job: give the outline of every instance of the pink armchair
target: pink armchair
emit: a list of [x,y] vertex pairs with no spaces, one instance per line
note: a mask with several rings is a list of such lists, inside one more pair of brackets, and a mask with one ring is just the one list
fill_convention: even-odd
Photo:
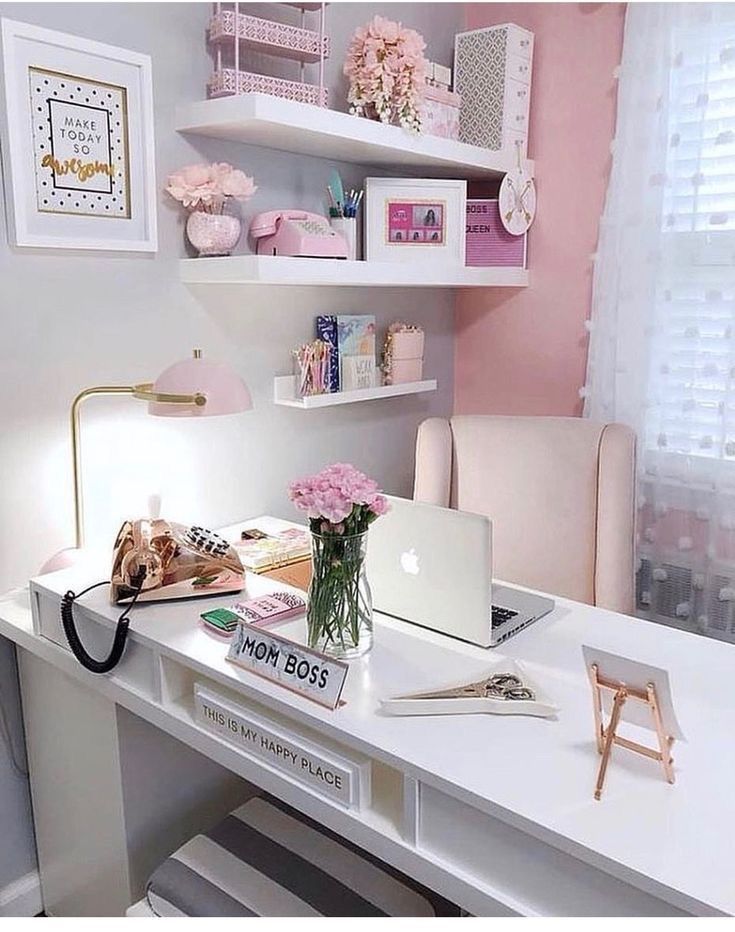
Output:
[[622,424],[601,425],[575,417],[456,416],[449,419],[431,418],[420,424],[417,438],[414,500],[485,514],[493,519],[493,570],[495,578],[629,614],[633,610],[634,542],[635,434]]

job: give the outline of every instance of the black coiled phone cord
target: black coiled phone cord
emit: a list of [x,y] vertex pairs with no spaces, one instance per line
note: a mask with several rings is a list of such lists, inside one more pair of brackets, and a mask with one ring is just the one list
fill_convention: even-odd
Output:
[[118,620],[111,650],[106,659],[98,660],[92,657],[83,646],[76,629],[73,614],[74,601],[94,589],[109,584],[107,580],[88,587],[77,594],[69,589],[61,599],[61,619],[70,649],[81,665],[91,672],[97,674],[105,674],[115,668],[121,659],[126,645],[129,623],[128,616],[142,591],[145,578],[145,570],[132,579],[135,591],[132,599]]

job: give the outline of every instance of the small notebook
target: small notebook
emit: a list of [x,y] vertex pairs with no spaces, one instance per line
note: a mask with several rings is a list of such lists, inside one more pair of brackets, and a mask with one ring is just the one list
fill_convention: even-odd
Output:
[[274,593],[234,604],[232,608],[239,618],[248,623],[260,626],[268,625],[306,612],[306,599],[294,593],[284,591],[274,592]]

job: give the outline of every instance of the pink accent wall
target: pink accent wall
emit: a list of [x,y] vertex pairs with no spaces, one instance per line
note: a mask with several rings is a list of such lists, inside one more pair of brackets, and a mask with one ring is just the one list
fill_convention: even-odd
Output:
[[466,6],[467,29],[509,22],[528,28],[535,34],[529,141],[529,156],[535,160],[539,211],[530,233],[528,250],[531,286],[516,292],[492,289],[460,293],[456,303],[455,413],[581,415],[579,391],[585,380],[587,337],[583,324],[589,313],[592,279],[590,256],[596,248],[599,218],[603,207],[610,164],[610,143],[614,129],[617,84],[612,73],[620,61],[625,3],[474,3]]

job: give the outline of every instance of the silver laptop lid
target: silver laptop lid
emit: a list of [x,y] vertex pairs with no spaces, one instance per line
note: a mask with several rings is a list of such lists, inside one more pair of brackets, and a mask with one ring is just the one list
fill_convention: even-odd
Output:
[[391,510],[372,525],[369,533],[367,565],[374,607],[377,611],[483,646],[491,646],[491,522],[487,517],[434,506],[389,496]]

